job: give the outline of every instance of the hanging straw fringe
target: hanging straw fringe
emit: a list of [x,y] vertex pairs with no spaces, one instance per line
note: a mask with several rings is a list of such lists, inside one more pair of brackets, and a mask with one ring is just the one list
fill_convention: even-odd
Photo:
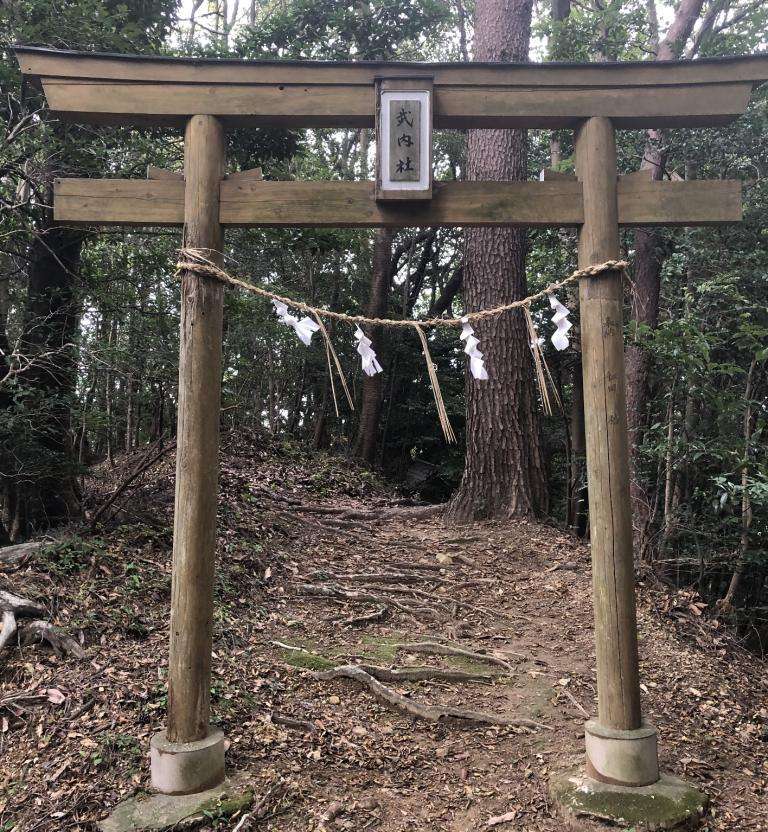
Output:
[[[325,309],[313,307],[305,303],[270,291],[232,276],[209,260],[205,250],[182,248],[179,253],[179,260],[176,265],[177,273],[188,271],[207,276],[258,295],[287,304],[306,313],[351,323],[394,327],[414,325],[413,319],[394,319],[372,318],[360,315],[350,315]],[[469,313],[465,317],[471,322],[498,315],[510,310],[529,306],[570,284],[587,277],[597,277],[607,272],[625,272],[629,262],[621,260],[610,260],[603,263],[578,270],[559,282],[551,283],[544,289],[526,298],[493,308]],[[460,318],[431,318],[418,321],[418,325],[424,327],[440,326],[460,328],[463,324]]]
[[331,358],[334,363],[351,410],[355,410],[353,401],[338,357],[326,328],[320,316],[315,312],[313,315],[319,326],[325,342],[328,367],[331,383],[332,392],[337,418],[339,414],[338,406],[336,398],[335,387],[333,377],[333,368],[331,364]]
[[[546,364],[539,341],[539,337],[528,306],[524,306],[523,310],[528,329],[530,346],[533,357],[536,374],[542,400],[543,409],[547,415],[552,415],[552,410],[550,402],[548,388],[544,369]],[[548,367],[545,371],[549,374]]]
[[427,366],[429,376],[440,421],[447,443],[456,443],[456,437],[450,423],[443,399],[434,363],[430,353],[426,336],[421,325],[417,322],[411,322],[419,336]]

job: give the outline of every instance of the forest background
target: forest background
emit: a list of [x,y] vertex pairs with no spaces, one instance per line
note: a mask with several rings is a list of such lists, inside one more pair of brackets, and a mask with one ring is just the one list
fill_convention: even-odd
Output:
[[[39,91],[22,85],[12,43],[112,52],[260,59],[459,61],[490,60],[626,61],[724,56],[765,51],[768,7],[758,0],[598,0],[537,2],[530,0],[463,0],[284,0],[270,2],[7,0],[0,5],[0,88],[5,115],[0,146],[0,546],[84,518],[83,484],[86,474],[146,445],[151,453],[172,443],[176,425],[179,293],[175,269],[178,230],[72,229],[51,223],[52,182],[56,176],[141,177],[147,165],[182,170],[182,139],[176,132],[63,125],[46,111]],[[768,341],[768,113],[766,89],[756,91],[747,114],[731,126],[712,130],[620,131],[619,169],[659,178],[743,179],[745,221],[723,228],[624,231],[622,249],[631,264],[626,292],[628,413],[632,443],[632,485],[638,567],[676,585],[690,586],[734,617],[758,647],[768,633],[768,468],[766,425]],[[354,412],[341,400],[336,414],[322,346],[304,347],[261,298],[232,291],[225,304],[222,430],[243,432],[254,443],[271,434],[288,451],[297,445],[348,456],[382,471],[421,499],[447,503],[446,518],[457,523],[496,517],[550,517],[582,536],[587,535],[581,371],[576,296],[562,296],[576,320],[571,348],[558,354],[546,340],[545,354],[562,407],[542,413],[522,314],[483,324],[479,333],[491,379],[483,385],[467,377],[461,344],[452,330],[431,333],[430,346],[458,444],[445,445],[415,334],[379,328],[369,332],[385,372],[370,379],[362,375],[351,328],[341,325],[330,331],[355,400]],[[577,265],[574,231],[421,228],[395,232],[334,229],[244,229],[227,232],[226,255],[231,270],[285,295],[341,311],[391,317],[453,315],[523,297],[568,274]],[[369,130],[248,130],[228,134],[229,170],[261,167],[266,179],[371,179],[374,142]],[[489,131],[436,131],[436,179],[536,179],[543,168],[572,173],[573,135],[567,131]],[[547,339],[552,330],[547,309],[536,309],[537,326]]]

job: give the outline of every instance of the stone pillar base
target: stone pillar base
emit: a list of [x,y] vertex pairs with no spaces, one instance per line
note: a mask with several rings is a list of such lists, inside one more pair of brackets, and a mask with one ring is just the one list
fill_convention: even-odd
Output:
[[641,728],[634,730],[617,730],[605,727],[593,720],[585,723],[585,741],[587,758],[586,773],[590,778],[608,784],[637,787],[651,785],[659,780],[657,744],[657,733],[654,727],[644,722]]
[[207,737],[202,740],[186,743],[173,743],[168,740],[165,730],[152,736],[150,747],[151,767],[151,782],[154,789],[161,793],[169,795],[180,795],[191,794],[213,788],[224,780],[224,736],[221,730],[211,729]]
[[580,772],[552,774],[549,785],[553,804],[564,819],[566,829],[580,830],[584,828],[583,818],[605,821],[645,832],[685,828],[689,829],[696,825],[705,812],[708,804],[708,797],[691,785],[679,779],[663,775],[652,785],[636,787],[614,785],[596,780]]

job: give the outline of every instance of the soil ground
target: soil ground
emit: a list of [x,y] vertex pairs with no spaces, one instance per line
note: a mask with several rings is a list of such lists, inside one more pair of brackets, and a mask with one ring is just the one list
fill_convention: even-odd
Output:
[[[228,819],[214,812],[202,828],[227,830],[376,830],[382,832],[564,829],[547,797],[549,772],[582,763],[584,715],[596,712],[588,549],[556,527],[526,523],[485,523],[459,529],[445,528],[437,518],[387,514],[397,497],[371,475],[341,460],[278,448],[255,448],[240,438],[222,452],[212,694],[213,717],[229,738],[228,766],[251,774],[256,807]],[[59,658],[41,646],[11,649],[0,672],[0,831],[92,830],[119,800],[149,787],[148,740],[165,723],[173,468],[170,456],[156,465],[116,502],[116,515],[93,533],[70,529],[32,559],[0,574],[0,586],[43,602],[57,625],[82,640],[87,659]],[[659,728],[661,763],[666,772],[694,781],[713,798],[705,830],[768,830],[768,680],[765,663],[745,651],[693,593],[639,584],[639,609],[644,713]],[[539,722],[543,727],[423,722],[394,710],[353,680],[317,680],[312,672],[359,661],[384,667],[432,666],[495,675],[491,681],[389,681],[388,686],[423,704],[446,704]],[[395,645],[427,641],[456,645],[503,659],[509,669],[483,661],[418,653]],[[89,483],[89,500],[96,506],[136,462],[134,457]],[[306,586],[357,591],[384,598],[359,602],[315,596]],[[386,608],[382,620],[351,621]]]

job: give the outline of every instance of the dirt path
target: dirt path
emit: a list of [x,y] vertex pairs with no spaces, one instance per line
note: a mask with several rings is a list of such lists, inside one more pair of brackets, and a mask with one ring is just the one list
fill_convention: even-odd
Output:
[[[224,462],[213,688],[213,713],[230,740],[229,766],[252,773],[257,794],[269,794],[258,821],[251,816],[239,830],[402,830],[561,830],[562,824],[551,812],[546,787],[549,771],[581,762],[585,713],[595,712],[588,551],[557,529],[533,524],[483,524],[459,531],[443,528],[436,519],[388,515],[386,494],[368,476],[327,460],[318,474],[308,475],[302,460],[226,456]],[[1,678],[0,830],[87,830],[118,800],[148,785],[148,737],[164,722],[169,565],[170,460],[132,498],[122,525],[99,537],[71,539],[2,578],[3,584],[47,601],[57,623],[84,636],[88,660],[76,664],[34,647],[11,652]],[[659,728],[663,768],[703,785],[715,806],[704,828],[712,830],[768,829],[766,667],[737,649],[685,592],[670,596],[641,587],[640,620],[645,712]],[[424,705],[447,705],[542,724],[538,727],[419,721],[390,708],[353,680],[320,680],[313,674],[337,665],[362,663],[387,668],[439,668],[493,678],[385,682],[390,688]],[[488,654],[496,663],[397,648],[419,642],[437,642]],[[369,510],[372,504],[386,519],[377,522],[325,513],[327,509]],[[212,819],[207,828],[234,829],[237,819]],[[491,828],[490,818],[507,817]]]

